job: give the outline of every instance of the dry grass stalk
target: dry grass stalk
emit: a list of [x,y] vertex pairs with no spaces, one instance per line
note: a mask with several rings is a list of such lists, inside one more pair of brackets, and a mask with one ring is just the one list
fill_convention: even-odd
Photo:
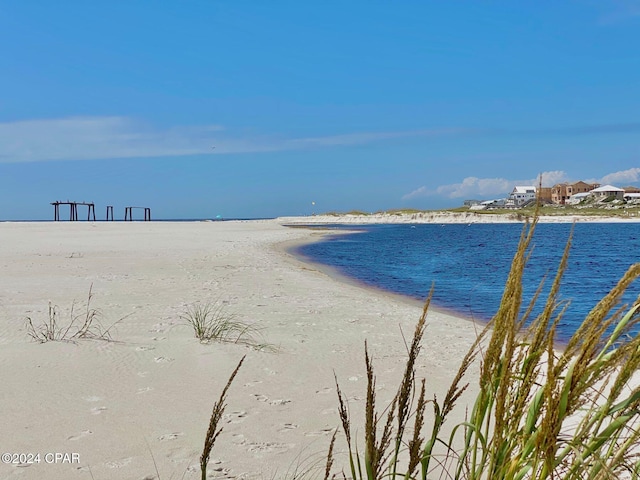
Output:
[[226,312],[223,304],[219,302],[210,302],[206,303],[196,303],[186,306],[180,317],[187,325],[191,326],[196,337],[203,343],[220,342],[247,345],[259,350],[276,350],[273,346],[261,341],[261,333],[259,329],[252,325],[236,319],[236,315]]
[[337,432],[337,428],[333,434],[330,443],[329,450],[327,456],[327,460],[325,468],[324,480],[329,480],[331,474],[331,470],[334,462],[333,453]]
[[86,339],[112,341],[111,332],[115,326],[128,317],[128,315],[119,319],[106,328],[102,324],[102,313],[98,310],[91,307],[91,303],[93,296],[92,290],[93,284],[91,284],[83,313],[76,313],[76,301],[72,303],[69,322],[65,325],[60,325],[59,318],[58,307],[49,302],[48,309],[48,318],[38,326],[35,325],[30,317],[26,317],[26,323],[27,333],[33,340],[41,343],[45,343],[51,341],[74,342],[81,339]]
[[227,393],[246,356],[243,356],[229,378],[217,402],[214,404],[210,418],[209,424],[205,439],[203,451],[200,458],[201,474],[201,479],[206,480],[207,467],[212,449],[218,437],[223,430],[223,427],[218,428],[222,416],[226,407],[226,399]]

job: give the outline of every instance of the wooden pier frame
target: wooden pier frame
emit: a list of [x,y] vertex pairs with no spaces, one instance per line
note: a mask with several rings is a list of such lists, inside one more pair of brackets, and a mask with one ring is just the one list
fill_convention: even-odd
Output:
[[107,206],[106,209],[106,221],[113,221],[114,219],[113,210],[113,206]]
[[132,221],[132,210],[135,209],[143,209],[144,211],[144,221],[151,221],[151,209],[148,207],[142,207],[128,206],[130,207],[125,207],[125,216],[124,220],[127,221]]
[[54,221],[60,221],[60,205],[69,205],[70,209],[70,214],[69,221],[78,221],[78,205],[86,206],[88,207],[87,214],[87,221],[90,221],[92,216],[94,221],[96,220],[95,215],[95,207],[94,203],[84,202],[69,202],[71,201],[63,202],[58,201],[50,203],[54,206]]

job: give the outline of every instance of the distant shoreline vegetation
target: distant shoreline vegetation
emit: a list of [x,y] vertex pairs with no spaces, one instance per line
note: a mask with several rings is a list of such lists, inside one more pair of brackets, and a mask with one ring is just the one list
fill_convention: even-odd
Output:
[[[449,209],[435,210],[405,209],[392,209],[373,212],[366,212],[359,210],[353,210],[345,212],[339,212],[333,211],[317,214],[317,216],[354,216],[395,215],[399,216],[426,215],[457,213],[468,213],[480,216],[502,216],[507,215],[517,219],[533,218],[536,210],[535,205],[521,208],[495,208],[487,210],[475,210],[466,206]],[[538,212],[540,216],[552,216],[561,217],[565,216],[604,217],[624,218],[631,217],[640,217],[640,204],[629,204],[613,206],[549,205],[541,206]]]
[[[303,217],[296,217],[296,221],[316,219],[309,223],[316,223],[321,220],[331,224],[348,218],[348,223],[358,223],[359,217],[365,223],[394,223],[394,217],[401,223],[413,221],[423,221],[436,222],[440,221],[457,223],[478,220],[491,223],[493,218],[498,222],[522,222],[531,221],[535,215],[535,206],[520,208],[495,208],[488,210],[477,210],[466,207],[439,210],[397,209],[382,210],[374,212],[367,212],[360,210],[352,210],[344,212],[332,211],[310,215]],[[567,205],[541,206],[539,210],[539,215],[542,222],[550,218],[560,221],[587,220],[592,221],[605,220],[640,222],[640,205],[636,204],[617,208],[571,206]]]

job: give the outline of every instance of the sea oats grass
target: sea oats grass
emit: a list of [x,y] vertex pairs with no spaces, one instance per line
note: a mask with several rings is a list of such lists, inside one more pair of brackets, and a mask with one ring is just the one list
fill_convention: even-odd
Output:
[[215,402],[211,414],[208,427],[205,437],[203,450],[200,458],[201,480],[207,480],[207,468],[212,449],[217,439],[223,430],[223,426],[219,426],[226,407],[226,399],[228,391],[234,379],[241,367],[246,357],[247,356],[243,356],[230,376],[217,402]]
[[276,351],[275,347],[263,341],[260,329],[253,325],[237,319],[235,314],[227,312],[224,304],[220,302],[213,302],[201,303],[197,302],[186,306],[180,317],[185,323],[193,329],[195,337],[199,339],[201,343],[210,343],[214,342],[240,344],[249,346],[258,350]]
[[60,320],[59,307],[49,301],[47,319],[36,325],[30,316],[25,318],[27,336],[40,343],[45,343],[50,341],[73,342],[83,339],[113,341],[111,333],[115,326],[128,317],[128,315],[105,327],[102,321],[103,316],[101,311],[92,307],[91,303],[93,298],[93,284],[91,284],[86,302],[81,312],[77,313],[77,304],[74,300],[70,309],[68,322],[64,323]]

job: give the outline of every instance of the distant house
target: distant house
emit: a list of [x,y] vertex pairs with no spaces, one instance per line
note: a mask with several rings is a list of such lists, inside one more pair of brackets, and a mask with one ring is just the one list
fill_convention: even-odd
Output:
[[590,184],[580,181],[572,184],[567,185],[567,194],[570,196],[580,193],[587,193],[601,185],[596,183],[594,184]]
[[640,189],[639,187],[629,186],[625,186],[627,187],[622,187],[625,192],[625,195],[631,193],[640,193]]
[[551,189],[551,201],[555,204],[564,205],[571,196],[580,193],[586,193],[600,186],[597,184],[590,184],[580,181],[573,183],[562,183],[554,185]]
[[580,203],[581,201],[590,196],[590,192],[581,192],[571,195],[569,198],[566,202],[566,204],[575,205]]
[[548,203],[552,201],[552,187],[539,187],[537,193],[537,198],[543,203]]
[[603,199],[611,197],[615,199],[623,200],[625,192],[623,189],[610,185],[605,185],[598,188],[591,190],[589,193],[597,199]]
[[506,202],[506,206],[516,207],[520,207],[528,202],[536,199],[536,186],[516,186],[508,197]]
[[566,201],[569,197],[567,193],[567,189],[568,183],[561,183],[553,186],[551,190],[552,191],[551,198],[552,203],[562,205],[566,203]]
[[470,207],[471,206],[479,205],[481,202],[480,200],[475,200],[469,199],[471,200],[464,200],[464,201],[463,205],[466,206]]
[[624,200],[629,201],[640,201],[640,192],[628,192],[625,190],[624,196]]
[[505,206],[505,199],[494,199],[492,200],[483,201],[478,204],[470,206],[470,210],[482,210],[502,207]]

